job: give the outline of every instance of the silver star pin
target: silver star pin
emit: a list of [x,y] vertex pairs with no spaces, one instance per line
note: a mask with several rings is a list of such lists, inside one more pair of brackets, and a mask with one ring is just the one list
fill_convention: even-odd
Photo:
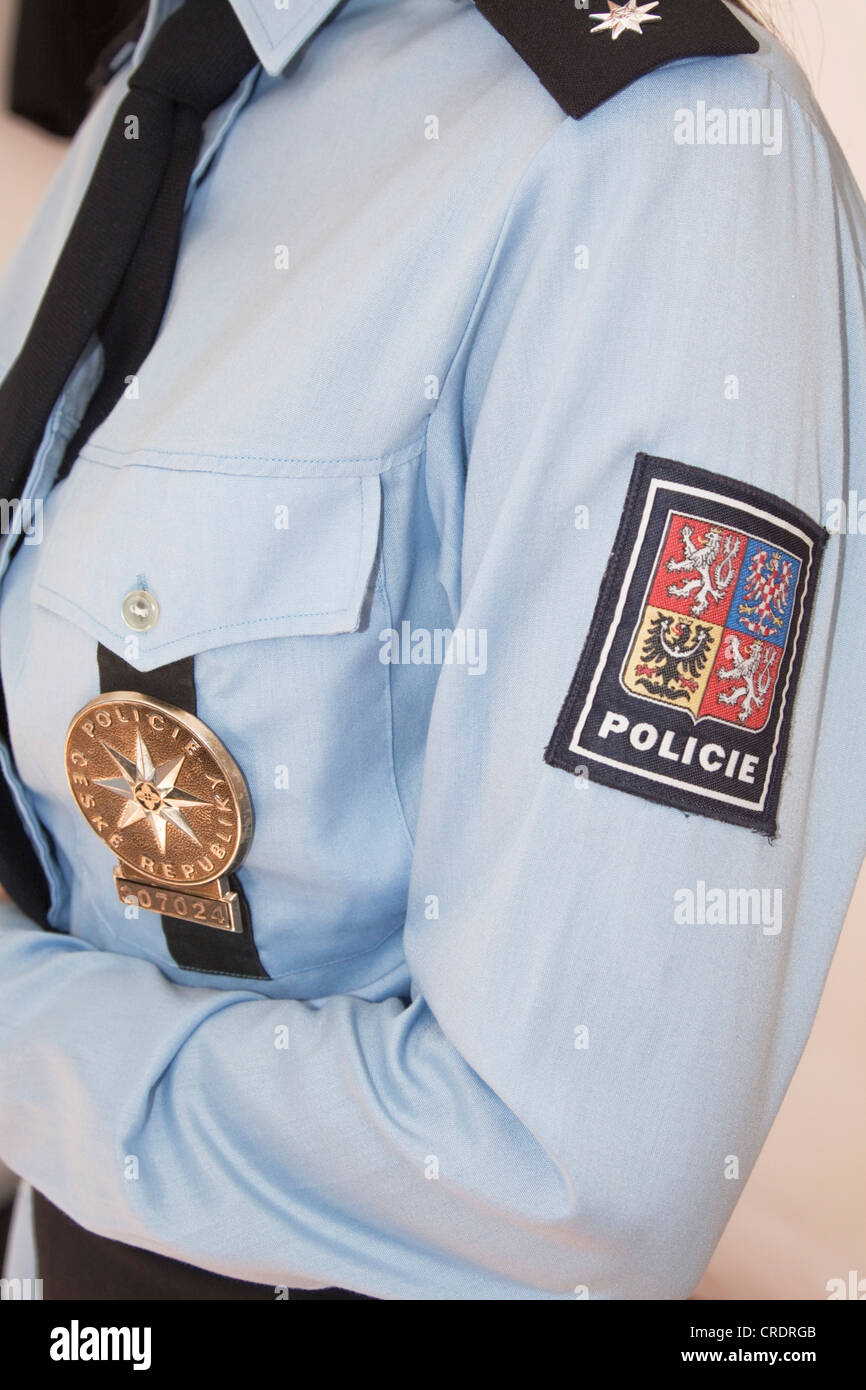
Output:
[[177,780],[185,758],[181,753],[156,767],[139,730],[136,736],[136,754],[134,762],[104,742],[104,746],[121,772],[121,778],[94,779],[107,789],[124,798],[126,802],[118,818],[117,827],[122,829],[146,818],[164,856],[166,849],[167,824],[171,823],[197,844],[202,844],[182,814],[181,807],[205,806],[209,803],[177,787]]
[[610,31],[613,41],[627,30],[642,34],[641,24],[648,22],[660,21],[662,17],[648,13],[657,7],[659,0],[651,0],[651,3],[637,4],[637,0],[629,0],[623,4],[614,3],[614,0],[608,0],[608,14],[594,13],[589,17],[602,21],[589,32]]

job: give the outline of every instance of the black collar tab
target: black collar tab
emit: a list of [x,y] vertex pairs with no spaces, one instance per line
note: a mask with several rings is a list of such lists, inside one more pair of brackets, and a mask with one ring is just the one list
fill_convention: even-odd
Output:
[[574,0],[475,0],[476,7],[512,46],[568,115],[579,119],[648,72],[678,59],[755,53],[760,43],[721,0],[622,0],[587,0],[586,5],[576,5]]

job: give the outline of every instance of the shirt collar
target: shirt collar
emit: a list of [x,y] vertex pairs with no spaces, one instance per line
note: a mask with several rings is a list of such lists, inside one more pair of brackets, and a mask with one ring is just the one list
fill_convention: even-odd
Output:
[[248,39],[266,72],[272,76],[278,74],[342,0],[286,0],[284,9],[275,0],[231,0],[233,8],[246,33]]
[[[229,0],[257,57],[268,74],[274,76],[279,73],[342,0]],[[136,63],[142,57],[155,31],[167,16],[180,6],[181,0],[150,0],[148,14],[134,57]]]

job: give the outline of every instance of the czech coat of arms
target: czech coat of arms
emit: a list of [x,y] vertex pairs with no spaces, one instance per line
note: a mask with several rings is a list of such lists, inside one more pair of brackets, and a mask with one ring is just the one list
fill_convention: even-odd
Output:
[[695,722],[707,718],[735,722],[755,732],[767,723],[796,593],[800,562],[792,553],[772,547],[743,530],[722,527],[699,515],[676,510],[670,514],[653,575],[622,675],[623,686],[634,694],[685,708]]
[[681,809],[774,834],[791,718],[826,533],[805,511],[751,483],[664,458],[638,453],[618,529],[577,668],[544,757],[548,763],[594,781]]

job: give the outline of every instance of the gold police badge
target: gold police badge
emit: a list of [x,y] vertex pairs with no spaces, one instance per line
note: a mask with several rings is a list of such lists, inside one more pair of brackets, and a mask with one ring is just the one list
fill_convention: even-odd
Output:
[[253,834],[253,807],[241,769],[215,734],[201,720],[167,703],[125,690],[102,694],[77,712],[68,730],[65,753],[67,776],[75,801],[90,826],[120,860],[113,873],[119,899],[150,911],[231,932],[243,931],[238,895],[229,886],[228,875],[242,863]]

